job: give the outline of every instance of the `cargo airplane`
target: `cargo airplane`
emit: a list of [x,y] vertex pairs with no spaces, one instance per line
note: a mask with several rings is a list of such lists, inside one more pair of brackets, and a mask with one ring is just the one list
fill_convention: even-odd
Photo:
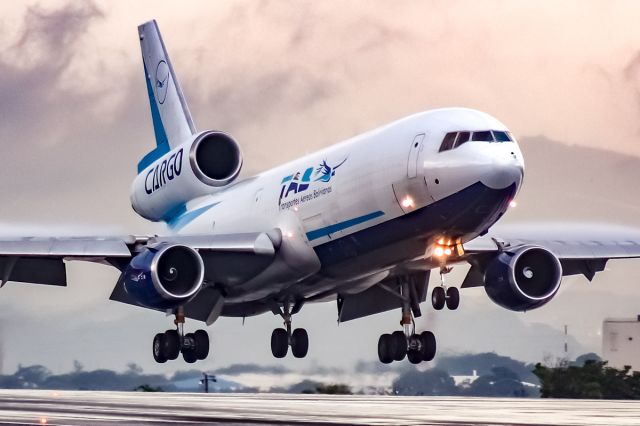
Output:
[[[307,331],[292,327],[292,318],[308,303],[335,302],[338,321],[345,322],[396,309],[401,321],[397,330],[380,335],[377,351],[382,363],[406,359],[415,364],[435,358],[437,340],[430,331],[418,332],[413,319],[421,315],[421,304],[429,297],[433,309],[457,309],[461,300],[458,286],[446,286],[444,278],[455,264],[471,264],[460,288],[483,287],[493,303],[515,312],[540,308],[557,294],[563,276],[581,274],[591,281],[610,259],[640,257],[640,238],[632,238],[618,227],[596,237],[590,227],[569,236],[555,230],[526,233],[493,234],[492,227],[505,214],[522,185],[525,166],[516,138],[504,124],[486,113],[466,108],[446,108],[417,113],[257,175],[237,180],[244,163],[240,146],[229,134],[215,130],[197,131],[155,21],[149,21],[138,28],[156,145],[139,163],[131,191],[132,208],[145,219],[165,222],[172,232],[161,236],[18,238],[0,240],[0,278],[3,286],[7,281],[66,286],[66,261],[83,260],[111,265],[121,272],[109,299],[171,314],[176,326],[153,337],[153,358],[160,363],[182,356],[188,364],[208,357],[209,335],[203,330],[185,333],[186,317],[210,325],[220,317],[246,317],[269,313],[282,316],[284,327],[273,330],[270,346],[274,357],[305,357],[310,346]],[[431,270],[439,274],[441,282],[428,292]]]

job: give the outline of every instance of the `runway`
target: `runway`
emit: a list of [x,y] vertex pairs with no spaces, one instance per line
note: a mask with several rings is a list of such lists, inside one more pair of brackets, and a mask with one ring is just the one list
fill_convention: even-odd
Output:
[[109,392],[79,392],[0,390],[0,425],[31,424],[65,425],[158,425],[178,423],[185,425],[212,424],[239,425],[449,425],[555,425],[588,426],[640,425],[640,402],[628,401],[607,401],[433,397],[359,396],[292,395],[286,394],[200,394]]

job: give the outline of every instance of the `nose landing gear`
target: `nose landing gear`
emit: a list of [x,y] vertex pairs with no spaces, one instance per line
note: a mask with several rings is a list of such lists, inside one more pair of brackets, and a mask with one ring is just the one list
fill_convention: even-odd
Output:
[[183,359],[188,363],[193,363],[198,360],[203,360],[207,358],[210,347],[209,337],[207,332],[203,330],[197,330],[197,332],[184,334],[184,325],[185,319],[183,310],[181,308],[176,311],[174,323],[177,329],[156,334],[153,340],[153,356],[155,361],[159,363],[164,363],[170,360],[175,360],[182,351]]
[[440,268],[440,278],[441,284],[433,289],[431,299],[433,308],[436,310],[442,310],[445,306],[450,310],[455,310],[459,307],[460,299],[459,291],[457,287],[446,287],[444,275],[451,272],[452,268],[446,266],[444,262]]

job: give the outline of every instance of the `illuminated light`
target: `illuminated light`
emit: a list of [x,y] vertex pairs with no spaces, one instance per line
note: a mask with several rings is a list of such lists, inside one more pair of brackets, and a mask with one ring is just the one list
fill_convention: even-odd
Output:
[[509,204],[510,207],[513,208],[517,207],[517,202],[515,200],[511,200]]
[[293,238],[293,233],[291,232],[289,232],[285,235],[289,238]]
[[434,251],[434,255],[437,257],[441,257],[443,256],[445,251],[444,250],[442,247],[436,247]]
[[444,248],[444,253],[446,256],[450,256],[452,254],[452,250],[450,248],[446,248],[445,250]]
[[443,239],[445,238],[441,238],[438,240],[438,244],[443,245],[444,245],[445,240]]
[[295,209],[293,210],[297,212],[298,211],[298,207],[296,206],[295,205],[293,209]]
[[46,417],[42,417],[39,419],[39,423],[44,425],[48,424],[48,419]]
[[414,201],[412,197],[408,196],[406,196],[402,201],[401,203],[402,207],[406,208],[410,208],[414,207]]

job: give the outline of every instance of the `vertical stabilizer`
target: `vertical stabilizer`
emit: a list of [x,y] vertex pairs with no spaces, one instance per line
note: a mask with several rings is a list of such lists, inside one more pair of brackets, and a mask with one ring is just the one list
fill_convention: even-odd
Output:
[[165,153],[185,141],[196,132],[194,124],[179,83],[176,77],[157,25],[155,20],[142,24],[138,28],[145,74],[157,146],[155,150],[145,157],[138,166],[139,170],[152,160]]

